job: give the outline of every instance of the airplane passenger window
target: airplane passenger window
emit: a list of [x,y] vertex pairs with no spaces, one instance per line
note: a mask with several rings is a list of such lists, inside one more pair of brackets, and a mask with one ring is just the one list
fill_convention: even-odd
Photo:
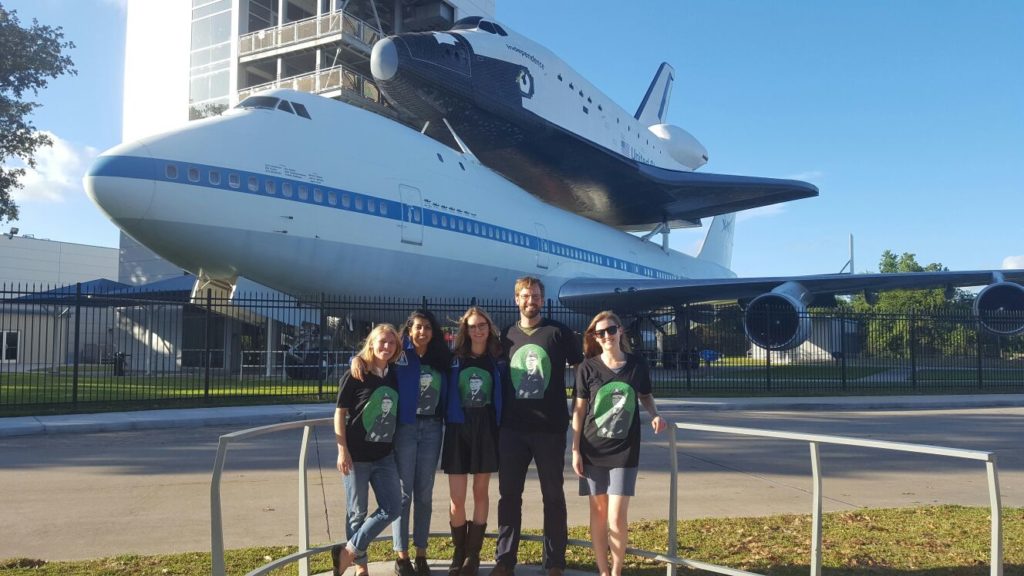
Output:
[[200,178],[200,174],[199,169],[191,166],[188,170],[188,178],[190,182],[198,182]]
[[388,203],[384,201],[380,201],[380,212],[383,216],[388,214]]
[[218,170],[209,170],[208,176],[209,182],[213,185],[220,185],[221,181],[221,176]]
[[362,197],[360,196],[356,196],[354,200],[354,204],[356,209],[360,211],[364,209],[364,201]]
[[259,186],[258,179],[254,176],[249,176],[248,178],[247,185],[248,189],[252,192],[256,192],[259,190]]
[[417,208],[413,208],[412,213],[412,217],[414,222],[418,222],[417,223],[421,221],[420,214],[420,210]]
[[343,193],[342,198],[342,206],[345,208],[349,208],[351,204],[351,202],[349,194],[345,193]]
[[[282,195],[289,198],[293,197],[293,188],[291,182],[282,182]],[[268,190],[268,193],[274,193],[272,192]]]
[[465,231],[465,224],[463,220],[461,219],[458,220],[458,225],[459,231]]
[[277,105],[280,99],[278,98],[266,96],[251,96],[238,104],[237,108],[254,109],[269,109],[273,110]]
[[300,186],[298,190],[298,196],[300,200],[308,200],[309,196],[308,189],[306,186]]
[[280,110],[282,110],[292,114],[294,114],[291,104],[285,100],[281,100],[277,107]]
[[231,173],[228,177],[228,182],[230,187],[236,189],[240,187],[240,176],[235,173]]
[[337,205],[337,196],[336,192],[332,191],[328,192],[328,201],[329,205],[333,206]]
[[[276,194],[276,182],[272,180],[268,179],[265,183],[264,189],[267,194]],[[288,196],[291,196],[291,191],[289,186]]]
[[447,216],[443,215],[441,217],[441,226],[443,227],[447,227],[448,225],[448,220]]
[[178,176],[178,170],[176,165],[172,164],[167,164],[165,168],[165,176],[169,179],[176,180]]
[[[318,188],[314,188],[313,193],[313,198],[316,203],[323,203],[323,194],[322,190]],[[301,190],[300,193],[301,195]]]
[[368,211],[372,213],[376,212],[376,201],[372,198],[367,200],[367,205]]
[[296,113],[300,116],[308,119],[312,119],[307,109],[303,104],[295,102],[291,102],[292,106],[293,106]]
[[434,227],[438,225],[438,218],[436,214],[431,214],[431,223]]

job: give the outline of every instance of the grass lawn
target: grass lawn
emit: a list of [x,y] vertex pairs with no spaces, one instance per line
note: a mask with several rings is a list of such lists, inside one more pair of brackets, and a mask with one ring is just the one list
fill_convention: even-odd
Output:
[[[825,514],[823,522],[823,573],[831,575],[969,576],[989,574],[989,521],[987,508],[944,506],[902,509],[871,509]],[[784,576],[808,574],[809,559],[810,517],[806,515],[786,515],[759,518],[685,520],[679,523],[679,556],[764,574]],[[0,561],[0,576],[126,576],[130,575],[195,576],[210,574],[210,556],[207,552],[154,556],[123,556],[76,562],[49,562],[33,559],[9,559]],[[1024,508],[1003,510],[1004,562],[1006,576],[1024,576]],[[228,551],[227,556],[228,574],[241,575],[261,565],[295,551],[289,547],[266,547]],[[666,551],[667,524],[663,521],[630,524],[630,546],[650,551]],[[663,564],[628,556],[626,574],[641,576],[661,576],[666,572]],[[571,546],[566,557],[570,568],[594,572],[591,549]],[[540,544],[525,541],[520,549],[520,562],[527,564],[541,563]],[[428,551],[430,558],[450,558],[451,548],[448,539],[431,539]],[[391,559],[390,541],[375,543],[370,551],[371,561]],[[313,560],[313,573],[330,571],[330,559],[323,553]],[[589,529],[585,527],[570,528],[570,539],[589,540]],[[493,558],[494,540],[486,540],[482,557]],[[298,574],[294,564],[277,574]],[[683,574],[697,572],[680,569]]]

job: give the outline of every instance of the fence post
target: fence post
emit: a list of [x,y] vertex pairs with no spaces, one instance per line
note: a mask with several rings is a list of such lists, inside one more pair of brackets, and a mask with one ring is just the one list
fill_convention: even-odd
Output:
[[80,282],[76,284],[75,309],[75,327],[73,345],[73,371],[72,394],[72,403],[77,406],[78,400],[79,370],[79,355],[80,322],[80,318],[82,295],[82,286]]
[[318,395],[323,395],[324,391],[324,382],[326,378],[327,368],[323,352],[324,338],[326,330],[325,323],[326,314],[325,313],[325,293],[320,292],[319,310],[318,347],[317,345],[318,355],[317,361],[318,369]]
[[677,329],[682,328],[684,335],[684,340],[682,349],[679,354],[678,359],[684,362],[686,377],[686,389],[688,392],[692,391],[692,376],[690,350],[692,345],[690,341],[690,330],[691,326],[690,317],[690,307],[687,305],[682,308],[683,314],[683,323],[677,323]]
[[847,368],[846,325],[846,318],[844,312],[840,312],[839,324],[840,326],[840,344],[839,348],[840,354],[841,376],[841,390],[845,392],[847,388]]
[[912,309],[909,316],[909,326],[908,330],[909,334],[909,338],[908,342],[911,367],[911,379],[912,389],[916,390],[917,386],[916,365],[916,355],[915,348],[916,332],[915,328],[916,322],[916,310]]
[[975,319],[974,325],[975,329],[976,339],[977,376],[978,389],[982,389],[984,387],[983,376],[983,364],[982,341],[983,334],[981,328],[981,323],[980,319]]
[[204,398],[208,400],[210,391],[210,369],[211,361],[210,338],[210,317],[212,309],[212,290],[208,288],[206,292],[206,312],[204,316]]

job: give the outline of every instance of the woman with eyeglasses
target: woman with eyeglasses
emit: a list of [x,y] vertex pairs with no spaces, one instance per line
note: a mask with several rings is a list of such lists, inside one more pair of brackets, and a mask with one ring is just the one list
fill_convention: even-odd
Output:
[[[651,426],[656,434],[667,428],[667,423],[658,413],[651,390],[651,382],[648,367],[644,359],[631,353],[620,319],[613,311],[602,311],[593,318],[584,335],[584,361],[577,367],[572,420],[572,466],[579,478],[580,495],[589,496],[591,538],[599,576],[621,576],[627,544],[627,515],[630,496],[634,496],[638,470],[641,433],[639,406],[643,406],[652,419]],[[611,554],[611,570],[608,561],[609,550]]]
[[[481,549],[488,518],[489,502],[489,482],[491,475],[498,470],[498,426],[501,417],[503,373],[505,369],[498,332],[489,315],[481,308],[472,306],[460,318],[451,370],[448,381],[446,421],[447,425],[442,453],[442,468],[449,478],[450,498],[450,522],[454,551],[452,562],[448,570],[449,576],[476,576],[479,568]],[[471,517],[467,517],[466,502],[469,475],[473,476],[472,492],[474,508]]]

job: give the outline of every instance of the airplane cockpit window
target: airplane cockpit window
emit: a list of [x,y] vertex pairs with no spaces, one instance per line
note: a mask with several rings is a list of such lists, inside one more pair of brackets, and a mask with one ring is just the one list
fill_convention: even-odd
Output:
[[302,103],[292,102],[292,107],[293,105],[295,111],[298,115],[307,119],[312,119],[307,109]]
[[278,105],[277,109],[285,111],[289,113],[294,114],[291,104],[285,100],[281,100]]
[[450,30],[468,30],[477,28],[479,23],[483,18],[480,16],[471,16],[457,20]]
[[266,96],[250,96],[238,104],[237,107],[240,108],[270,109],[272,110],[276,108],[280,99],[278,98]]

